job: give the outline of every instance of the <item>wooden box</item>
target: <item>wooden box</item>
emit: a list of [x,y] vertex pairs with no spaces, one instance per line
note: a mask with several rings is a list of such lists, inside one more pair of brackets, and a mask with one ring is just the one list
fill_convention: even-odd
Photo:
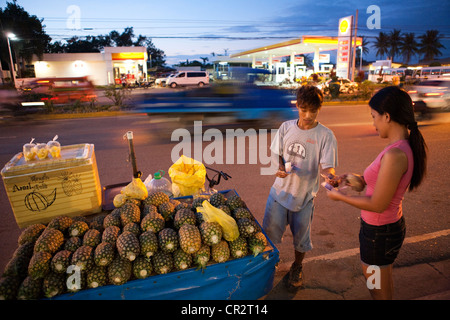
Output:
[[47,223],[53,218],[60,215],[72,216],[93,214],[101,211],[101,189],[93,144],[78,144],[78,145],[61,146],[61,157],[54,159],[50,157],[44,160],[25,161],[23,153],[16,154],[4,167],[1,172],[6,191],[18,226],[22,228],[37,223]]

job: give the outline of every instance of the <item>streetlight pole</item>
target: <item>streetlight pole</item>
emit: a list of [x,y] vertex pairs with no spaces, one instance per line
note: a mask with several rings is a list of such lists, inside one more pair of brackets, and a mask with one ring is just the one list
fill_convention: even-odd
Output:
[[12,56],[11,48],[10,43],[10,38],[13,39],[17,38],[16,37],[13,33],[9,33],[6,35],[8,48],[10,57],[11,68],[10,72],[11,70],[12,82],[15,89],[16,87],[16,81],[14,64]]

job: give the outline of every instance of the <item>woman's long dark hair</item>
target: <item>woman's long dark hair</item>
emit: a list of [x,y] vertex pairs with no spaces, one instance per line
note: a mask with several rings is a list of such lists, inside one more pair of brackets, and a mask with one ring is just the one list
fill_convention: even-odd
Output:
[[409,143],[412,150],[414,162],[413,173],[409,187],[409,191],[411,191],[419,186],[425,176],[427,163],[427,146],[415,120],[413,104],[411,99],[408,93],[396,86],[389,86],[380,90],[373,96],[369,102],[369,106],[380,114],[388,113],[393,121],[406,126],[410,130],[409,137]]

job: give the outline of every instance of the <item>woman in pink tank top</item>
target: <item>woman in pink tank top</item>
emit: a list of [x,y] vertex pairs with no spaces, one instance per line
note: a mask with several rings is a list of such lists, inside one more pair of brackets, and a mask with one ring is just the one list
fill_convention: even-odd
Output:
[[[338,201],[342,201],[361,210],[360,251],[363,273],[366,278],[369,291],[374,299],[393,299],[392,267],[402,245],[405,236],[406,230],[402,209],[403,196],[407,190],[411,191],[419,186],[422,181],[426,171],[427,147],[415,121],[412,102],[408,94],[396,86],[391,86],[382,89],[375,94],[369,102],[373,124],[380,137],[387,140],[387,146],[367,168],[364,172],[363,180],[367,187],[365,194],[360,196],[344,194],[335,189],[327,192],[329,198]],[[370,282],[373,272],[379,272],[380,277],[378,283]],[[346,175],[343,175],[342,183],[346,183]]]

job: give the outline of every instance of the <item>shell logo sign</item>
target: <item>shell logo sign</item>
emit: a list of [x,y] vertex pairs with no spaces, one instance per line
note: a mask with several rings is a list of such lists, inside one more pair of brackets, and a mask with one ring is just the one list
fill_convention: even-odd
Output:
[[344,34],[348,32],[347,31],[349,27],[349,23],[347,19],[343,19],[340,24],[339,27],[339,29],[340,33]]

